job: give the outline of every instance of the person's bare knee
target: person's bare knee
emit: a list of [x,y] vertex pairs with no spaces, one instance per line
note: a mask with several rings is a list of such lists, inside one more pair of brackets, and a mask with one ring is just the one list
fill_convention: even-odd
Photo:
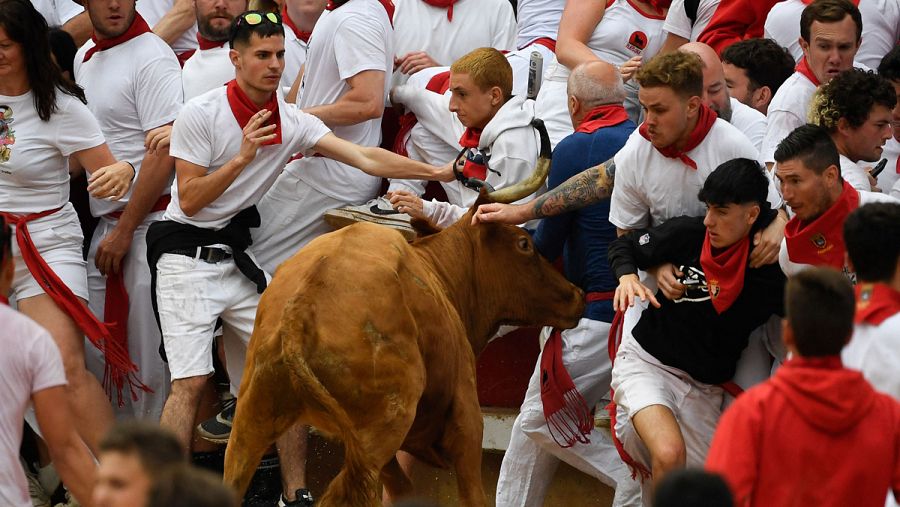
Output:
[[674,414],[669,408],[662,405],[652,405],[637,412],[632,418],[632,422],[638,435],[650,453],[652,470],[655,481],[671,470],[683,467],[686,461],[686,451],[682,433]]

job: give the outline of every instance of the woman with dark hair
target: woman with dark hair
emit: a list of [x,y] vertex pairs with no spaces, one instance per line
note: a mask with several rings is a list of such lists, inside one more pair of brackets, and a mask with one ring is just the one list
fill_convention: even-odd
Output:
[[97,198],[120,199],[128,190],[135,172],[128,161],[117,162],[106,144],[96,120],[86,107],[83,90],[63,76],[51,57],[47,23],[28,0],[0,0],[0,215],[16,228],[13,252],[16,267],[11,292],[19,310],[49,331],[61,351],[68,385],[67,392],[74,414],[72,421],[82,438],[92,450],[113,421],[111,406],[96,378],[86,370],[84,359],[84,336],[102,347],[106,356],[109,379],[118,386],[128,379],[134,367],[121,357],[121,347],[111,341],[108,329],[91,314],[86,305],[88,294],[86,268],[82,250],[83,239],[77,216],[69,200],[69,162],[90,172],[89,191]]

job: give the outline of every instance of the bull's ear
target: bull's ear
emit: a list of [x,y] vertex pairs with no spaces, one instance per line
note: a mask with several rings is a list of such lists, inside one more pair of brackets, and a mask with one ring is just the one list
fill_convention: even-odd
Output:
[[493,203],[494,201],[489,197],[489,193],[485,188],[481,188],[478,197],[475,202],[472,209],[476,210],[480,205],[485,204]]
[[441,232],[442,229],[438,227],[428,220],[417,218],[412,218],[410,224],[417,234],[417,239],[432,235]]

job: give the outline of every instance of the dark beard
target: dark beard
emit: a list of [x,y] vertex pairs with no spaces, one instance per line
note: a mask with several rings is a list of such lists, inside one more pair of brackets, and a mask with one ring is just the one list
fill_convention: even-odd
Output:
[[216,29],[211,25],[209,16],[198,23],[198,31],[203,37],[211,41],[218,42],[227,41],[229,36],[230,24],[221,29]]

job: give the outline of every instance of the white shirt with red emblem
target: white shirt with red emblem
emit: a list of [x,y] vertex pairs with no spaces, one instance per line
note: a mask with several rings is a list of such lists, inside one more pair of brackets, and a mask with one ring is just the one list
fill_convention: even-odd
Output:
[[[82,62],[86,51],[95,45],[90,40],[76,53],[74,70],[77,83],[83,87],[88,100],[88,107],[97,119],[111,151],[117,160],[131,162],[139,173],[145,150],[144,144],[146,132],[175,120],[183,102],[183,94],[180,66],[171,48],[155,34],[145,33],[119,45],[96,53],[86,62]],[[123,209],[129,201],[133,188],[119,202],[90,198],[91,213],[96,217]]]
[[230,50],[227,43],[222,47],[196,51],[185,63],[182,70],[182,80],[185,102],[193,98],[203,94],[213,89],[224,85],[235,78],[235,69],[229,57]]
[[[312,36],[298,104],[302,108],[333,103],[349,90],[346,80],[364,71],[372,70],[385,72],[383,98],[387,99],[390,83],[390,73],[393,66],[393,38],[391,24],[383,6],[377,0],[351,0],[317,22]],[[286,169],[318,191],[335,199],[351,202],[363,202],[375,196],[379,189],[381,178],[370,176],[355,168],[325,157],[309,157],[291,162]],[[348,126],[338,126],[333,129],[334,135],[362,146],[379,146],[381,139],[381,117]]]
[[[859,0],[858,5],[862,19],[863,35],[855,61],[871,69],[876,69],[884,55],[889,52],[900,38],[900,3],[895,0]],[[766,38],[771,38],[787,49],[798,62],[804,56],[799,42],[800,32],[799,19],[806,5],[802,0],[787,0],[778,3],[771,9],[765,23],[764,32]]]
[[67,157],[73,153],[98,146],[105,142],[97,121],[85,105],[76,98],[57,90],[56,95],[57,109],[46,123],[41,120],[34,105],[34,97],[31,91],[19,96],[0,96],[0,211],[16,213],[33,213],[61,207],[69,201],[69,177]]
[[[166,219],[209,229],[221,229],[241,210],[257,203],[282,171],[287,161],[297,152],[305,152],[331,131],[317,118],[301,111],[295,105],[286,103],[279,93],[278,103],[281,126],[282,143],[259,148],[253,161],[247,165],[221,196],[189,218],[181,209],[178,194],[177,180],[173,183],[171,201],[165,213]],[[174,157],[206,168],[208,173],[212,173],[235,157],[241,149],[242,131],[227,100],[226,87],[219,87],[189,101],[178,116],[172,132],[170,154]]]
[[667,13],[664,28],[665,31],[691,41],[696,41],[700,35],[709,23],[721,0],[700,0],[697,2],[696,21],[692,22],[685,10],[685,0],[673,0]]
[[[141,0],[136,3],[137,10],[152,29],[174,6],[175,0]],[[172,49],[178,54],[198,48],[196,21],[191,26],[182,33],[171,45]]]
[[[482,47],[491,47],[503,51],[515,50],[516,22],[512,7],[508,0],[460,0],[452,6],[452,20],[448,20],[448,8],[432,6],[421,0],[395,0],[394,29],[394,53],[398,58],[410,52],[424,51],[441,66],[450,66],[454,61],[475,49]],[[404,84],[408,77],[398,71],[393,73],[392,85]]]
[[761,159],[766,163],[775,163],[774,154],[778,144],[796,128],[807,123],[807,118],[811,99],[816,89],[815,85],[804,75],[799,72],[795,72],[781,85],[769,104],[767,119],[767,129],[762,148]]
[[[733,126],[721,119],[717,119],[703,141],[686,155],[697,164],[697,169],[693,169],[679,159],[664,156],[635,129],[625,145],[615,156],[616,172],[610,207],[609,221],[618,228],[627,230],[645,228],[659,225],[671,218],[681,216],[702,216],[706,211],[706,205],[696,197],[709,174],[724,162],[737,158],[757,159],[757,152],[748,139]],[[780,207],[782,200],[770,179],[768,199],[774,209]]]

